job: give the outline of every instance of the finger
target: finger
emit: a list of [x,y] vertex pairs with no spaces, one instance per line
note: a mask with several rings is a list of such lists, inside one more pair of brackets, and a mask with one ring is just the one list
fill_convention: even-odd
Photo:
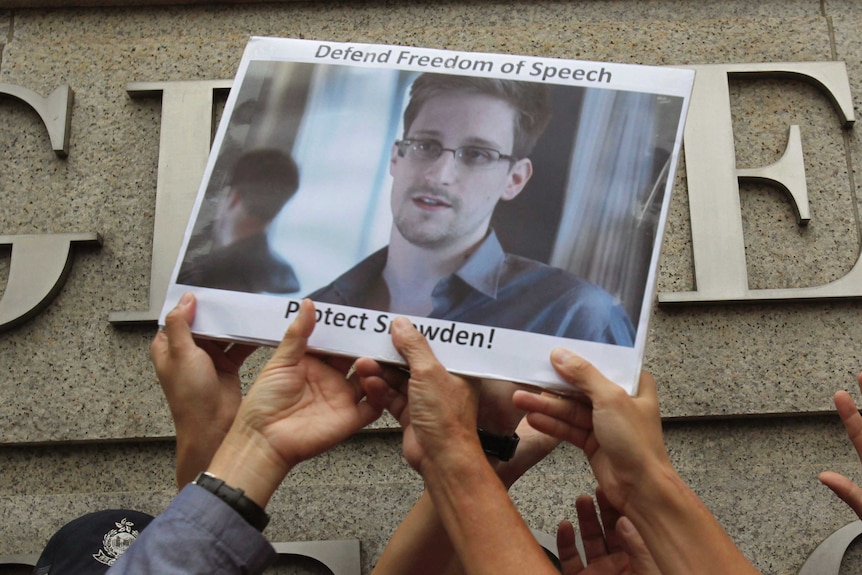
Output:
[[820,473],[818,477],[819,481],[825,485],[830,489],[855,512],[860,519],[862,519],[862,489],[847,477],[830,471]]
[[620,535],[621,543],[626,554],[628,555],[633,573],[640,575],[662,575],[643,539],[631,521],[626,517],[620,517],[616,525],[616,530]]
[[589,436],[590,431],[569,425],[564,422],[541,413],[528,413],[526,417],[529,424],[538,431],[545,434],[570,443],[582,449],[584,448]]
[[641,371],[638,386],[638,399],[648,401],[658,406],[658,399],[655,379],[652,374],[645,371]]
[[620,517],[619,513],[611,504],[604,492],[601,488],[596,488],[596,500],[599,510],[602,525],[605,532],[605,539],[607,548],[610,553],[620,552],[625,550],[621,541],[621,537],[616,531],[616,525]]
[[391,327],[393,345],[407,363],[412,376],[423,378],[427,376],[436,380],[435,375],[440,376],[440,372],[445,370],[435,357],[425,337],[404,317],[398,317],[392,322]]
[[551,363],[555,369],[565,381],[591,398],[603,393],[611,382],[594,366],[588,361],[582,357],[564,348],[555,348],[551,353]]
[[516,390],[512,397],[512,403],[518,408],[531,413],[541,413],[571,426],[589,430],[592,426],[592,407],[588,404],[574,398],[566,398],[544,394],[540,395],[521,390]]
[[658,403],[658,393],[655,386],[655,377],[647,371],[641,370],[641,374],[638,380],[638,398],[648,399],[657,403]]
[[578,524],[587,564],[590,564],[598,558],[609,554],[605,543],[604,533],[591,497],[588,495],[580,495],[576,500],[576,508],[578,520]]
[[360,384],[365,393],[369,403],[381,409],[385,409],[391,413],[404,427],[407,423],[403,420],[405,416],[405,409],[407,402],[407,396],[389,386],[387,382],[381,378],[376,376],[369,377],[360,377]]
[[401,367],[383,364],[369,358],[359,358],[354,362],[352,367],[353,373],[357,374],[360,378],[365,377],[378,377],[384,380],[388,385],[394,389],[401,389],[408,381],[410,373]]
[[168,351],[172,356],[180,353],[190,345],[194,345],[191,332],[190,325],[194,318],[196,307],[196,301],[194,295],[189,292],[185,292],[176,306],[168,313],[165,319],[165,333],[167,337],[167,345]]
[[862,418],[854,401],[847,391],[837,391],[833,399],[837,410],[844,426],[847,434],[853,444],[858,456],[862,459]]
[[410,375],[410,371],[403,367],[392,365],[384,365],[381,366],[381,378],[392,388],[396,390],[402,389],[409,381]]
[[372,359],[361,357],[355,360],[351,368],[355,374],[361,377],[370,377],[375,376],[382,377],[383,371],[383,365]]
[[301,301],[299,312],[285,334],[281,342],[269,362],[290,366],[298,364],[304,356],[307,349],[307,341],[313,331],[315,323],[315,316],[314,305],[308,298]]
[[545,434],[532,427],[526,417],[523,417],[517,426],[515,432],[520,438],[519,449],[515,456],[524,455],[531,466],[539,461],[549,454],[559,445],[560,441],[558,438]]
[[576,575],[584,570],[584,565],[582,561],[577,548],[574,528],[571,522],[563,519],[559,524],[556,537],[557,551],[560,562],[563,575]]

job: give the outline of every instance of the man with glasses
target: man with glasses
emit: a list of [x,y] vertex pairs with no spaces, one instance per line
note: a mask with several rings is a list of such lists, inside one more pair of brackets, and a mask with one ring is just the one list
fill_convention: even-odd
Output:
[[537,83],[462,76],[423,74],[414,82],[404,117],[404,136],[391,150],[390,171],[393,178],[391,201],[393,220],[389,246],[375,253],[325,287],[309,295],[314,301],[629,346],[633,345],[634,328],[620,303],[604,290],[561,269],[504,252],[490,223],[497,202],[512,200],[521,193],[534,171],[528,155],[549,122],[551,109],[548,86]]

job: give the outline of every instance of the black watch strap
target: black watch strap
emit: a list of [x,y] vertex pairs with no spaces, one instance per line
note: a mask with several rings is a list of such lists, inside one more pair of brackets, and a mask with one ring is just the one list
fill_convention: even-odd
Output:
[[245,495],[243,490],[229,486],[222,480],[207,472],[201,472],[193,482],[197,485],[209,491],[221,499],[236,511],[252,526],[262,532],[269,522],[270,518],[263,508]]
[[478,433],[483,450],[485,454],[495,457],[501,461],[508,461],[514,456],[520,437],[515,433],[511,435],[498,435],[487,432],[479,427]]

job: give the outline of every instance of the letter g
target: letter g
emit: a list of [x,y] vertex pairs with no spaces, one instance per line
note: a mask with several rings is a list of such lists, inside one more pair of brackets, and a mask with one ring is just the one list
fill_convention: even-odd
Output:
[[[73,258],[72,243],[101,246],[102,238],[96,233],[58,233],[54,234],[15,235],[0,235],[0,246],[12,245],[12,254],[7,283],[0,299],[0,331],[5,331],[25,322],[45,309],[61,290],[71,269]],[[68,153],[72,98],[72,90],[67,86],[61,86],[54,90],[50,96],[43,98],[34,92],[15,85],[0,83],[0,94],[6,94],[24,101],[36,111],[48,131],[52,147],[57,156],[66,157]]]

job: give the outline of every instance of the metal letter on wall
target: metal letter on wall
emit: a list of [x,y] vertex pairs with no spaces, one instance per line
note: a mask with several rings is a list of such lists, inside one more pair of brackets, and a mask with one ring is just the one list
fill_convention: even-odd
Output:
[[116,324],[149,323],[157,321],[197,193],[202,179],[211,145],[213,117],[213,95],[215,90],[230,90],[231,80],[189,81],[138,83],[128,84],[127,91],[133,97],[161,95],[162,103],[155,215],[148,309],[140,311],[117,311],[110,314],[109,321]]
[[73,98],[73,92],[68,85],[62,85],[55,89],[48,97],[44,98],[32,91],[22,87],[10,84],[0,83],[0,94],[5,94],[19,99],[26,103],[36,111],[48,131],[53,150],[60,157],[66,157],[68,153],[71,121],[71,113]]
[[788,300],[862,297],[862,256],[847,275],[828,284],[809,288],[749,289],[739,193],[739,179],[755,180],[776,185],[789,195],[800,223],[807,223],[808,199],[799,128],[791,125],[787,148],[782,158],[770,166],[745,170],[736,168],[728,79],[729,75],[791,77],[812,83],[827,94],[847,127],[854,122],[853,104],[846,67],[843,62],[811,62],[690,66],[696,75],[684,136],[684,148],[690,212],[696,291],[659,294],[659,303],[666,304],[743,301]]
[[299,542],[278,542],[272,543],[274,549],[280,555],[292,555],[306,557],[314,559],[329,569],[333,575],[361,575],[360,548],[360,540],[353,539],[351,540],[313,541]]
[[862,521],[855,521],[839,529],[822,542],[809,557],[801,568],[799,575],[839,575],[843,557],[850,546],[862,533]]
[[[59,233],[53,234],[13,235],[0,236],[0,245],[11,245],[12,249],[9,273],[5,289],[0,300],[0,331],[8,330],[28,320],[45,309],[61,290],[70,272],[73,261],[72,244],[101,245],[103,239],[96,233]],[[73,91],[68,85],[59,86],[46,99],[31,90],[10,84],[0,83],[0,93],[18,98],[34,109],[47,129],[53,150],[58,157],[68,156]]]

